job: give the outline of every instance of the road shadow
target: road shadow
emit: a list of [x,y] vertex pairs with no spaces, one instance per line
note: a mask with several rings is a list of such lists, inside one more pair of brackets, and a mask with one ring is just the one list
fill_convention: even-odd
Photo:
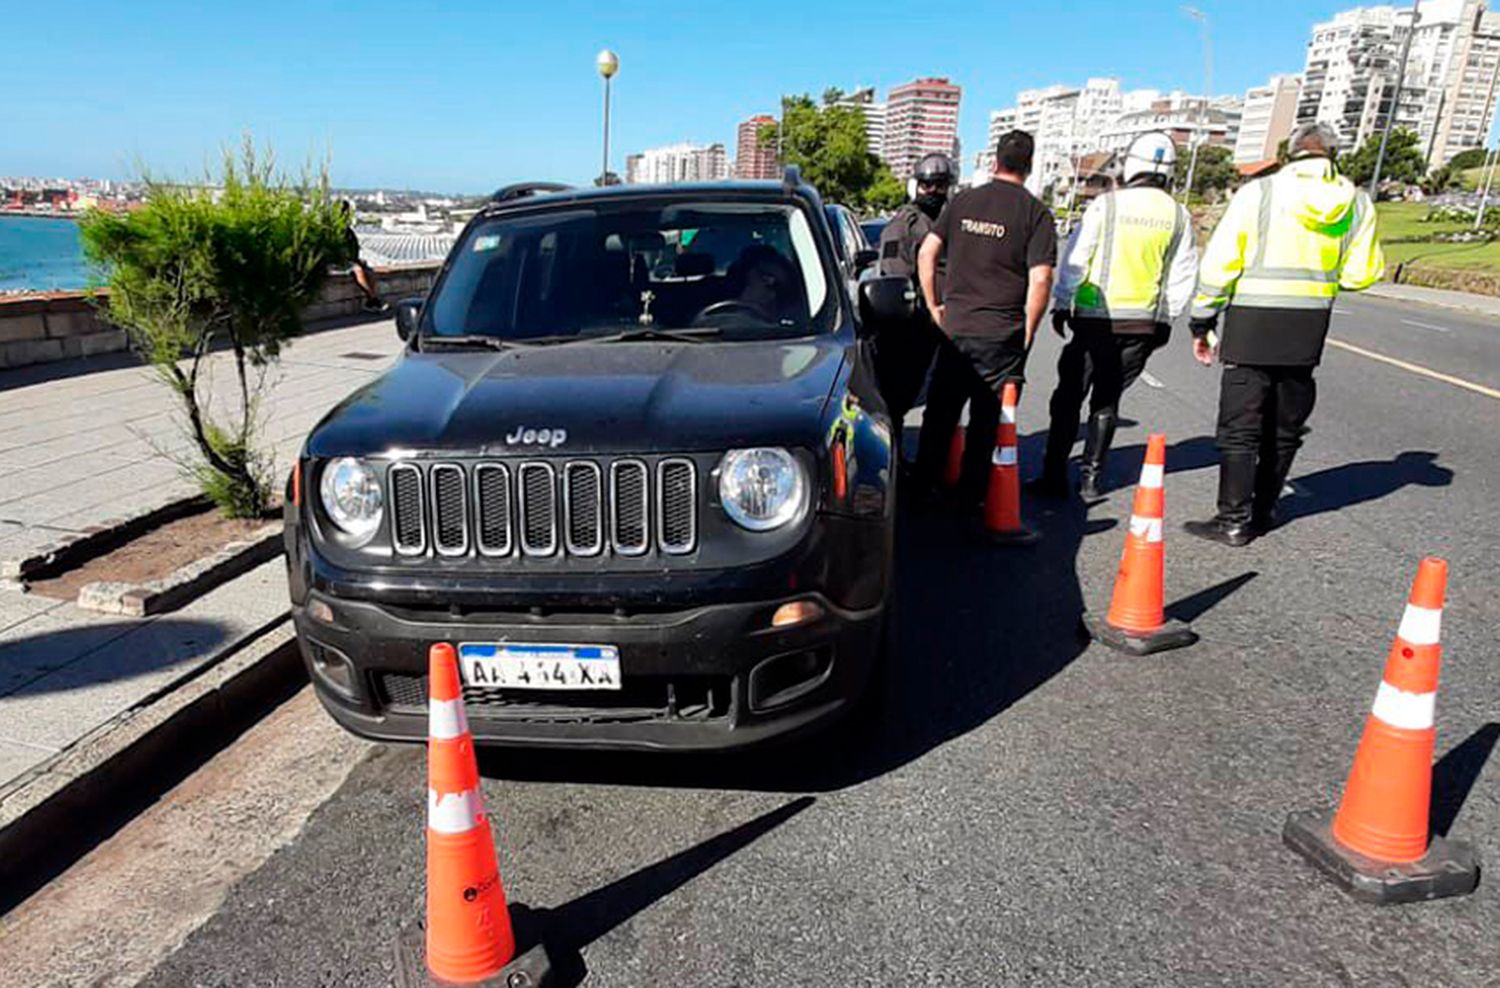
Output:
[[1446,837],[1500,737],[1500,723],[1491,722],[1482,726],[1461,743],[1447,752],[1433,767],[1430,824],[1432,832]]
[[1257,571],[1251,570],[1189,595],[1167,605],[1165,609],[1167,617],[1190,624],[1259,575]]
[[1451,469],[1436,463],[1437,453],[1426,451],[1405,451],[1388,460],[1359,461],[1293,478],[1294,493],[1281,499],[1278,509],[1282,524],[1384,498],[1408,486],[1445,487],[1451,484],[1455,475]]
[[1062,671],[1088,647],[1078,622],[1084,606],[1075,563],[1084,536],[1116,527],[1114,519],[1089,521],[1084,503],[1072,498],[1046,507],[1027,499],[1023,506],[1027,523],[1043,535],[1038,545],[1020,549],[991,547],[980,535],[975,517],[905,500],[898,514],[893,602],[896,608],[889,670],[863,714],[803,740],[744,753],[704,755],[538,752],[523,760],[480,751],[480,771],[487,776],[544,781],[592,781],[615,784],[792,792],[830,792],[885,774],[988,722]]
[[[1210,436],[1199,436],[1175,442],[1169,442],[1166,453],[1166,473],[1186,472],[1217,466],[1219,458],[1215,440]],[[1145,443],[1118,446],[1111,450],[1106,466],[1101,487],[1105,493],[1133,488],[1138,481],[1146,450]],[[1040,450],[1035,461],[1040,464]]]
[[[816,799],[804,796],[563,904],[549,909],[531,907],[519,902],[510,903],[509,912],[517,952],[512,968],[540,977],[543,966],[549,968],[551,988],[575,988],[586,980],[588,973],[582,950],[696,878],[811,807]],[[420,924],[407,928],[394,946],[396,985],[400,988],[416,988],[432,984],[425,967]],[[537,980],[522,980],[514,970],[506,983],[535,985]],[[550,964],[540,964],[538,945],[543,945]]]
[[76,625],[32,635],[20,635],[0,644],[0,699],[14,701],[44,694],[55,694],[146,675],[186,660],[205,656],[229,641],[232,631],[227,626],[209,621],[164,617],[152,619],[127,619]]

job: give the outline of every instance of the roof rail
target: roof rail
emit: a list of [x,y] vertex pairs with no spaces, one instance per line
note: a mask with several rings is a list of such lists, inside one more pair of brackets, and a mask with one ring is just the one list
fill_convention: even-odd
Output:
[[573,187],[559,182],[533,181],[511,184],[499,189],[488,199],[492,203],[501,203],[539,194],[568,191]]
[[783,179],[783,187],[789,190],[799,188],[805,184],[802,178],[799,165],[794,164],[788,164],[785,168]]

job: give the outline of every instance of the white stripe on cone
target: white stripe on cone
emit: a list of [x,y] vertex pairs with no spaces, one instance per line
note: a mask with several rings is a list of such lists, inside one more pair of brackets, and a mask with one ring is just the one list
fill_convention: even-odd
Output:
[[1163,487],[1164,481],[1164,466],[1160,464],[1143,464],[1139,483],[1140,487],[1153,489]]
[[439,833],[452,834],[466,833],[478,824],[484,813],[482,797],[476,788],[460,792],[440,794],[429,788],[428,809],[428,829]]
[[1130,534],[1137,537],[1143,538],[1150,543],[1158,543],[1163,541],[1163,520],[1159,518],[1149,518],[1136,515],[1132,515],[1130,522]]
[[452,740],[469,732],[465,709],[461,699],[447,700],[430,699],[429,704],[429,737],[438,740]]
[[1435,693],[1408,693],[1382,681],[1379,687],[1372,709],[1372,715],[1392,727],[1413,730],[1428,729],[1434,727]]
[[1001,422],[1005,424],[1016,424],[1017,420],[1016,409],[1015,405],[1003,405],[1001,412]]
[[1017,451],[1015,447],[996,447],[992,457],[992,464],[999,466],[1012,466],[1017,464]]
[[1439,643],[1442,611],[1408,604],[1398,630],[1398,635],[1410,645],[1433,645]]

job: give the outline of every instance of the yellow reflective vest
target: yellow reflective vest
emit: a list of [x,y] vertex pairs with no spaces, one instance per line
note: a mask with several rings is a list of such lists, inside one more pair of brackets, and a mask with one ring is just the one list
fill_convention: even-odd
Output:
[[1205,250],[1191,316],[1207,320],[1225,313],[1221,357],[1231,363],[1307,365],[1318,363],[1334,302],[1340,291],[1359,291],[1377,282],[1384,272],[1384,257],[1378,240],[1375,208],[1367,195],[1341,176],[1326,158],[1307,158],[1290,162],[1273,175],[1246,184],[1235,195]]
[[1148,186],[1126,187],[1098,196],[1089,206],[1063,252],[1054,287],[1054,304],[1080,318],[1108,320],[1115,323],[1166,324],[1185,310],[1191,299],[1198,260],[1188,212],[1163,190]]

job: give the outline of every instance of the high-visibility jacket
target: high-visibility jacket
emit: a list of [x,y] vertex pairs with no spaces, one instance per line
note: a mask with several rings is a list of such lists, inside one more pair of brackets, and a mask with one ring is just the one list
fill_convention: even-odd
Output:
[[1181,314],[1191,301],[1198,262],[1189,213],[1166,192],[1153,186],[1134,186],[1102,194],[1090,204],[1064,250],[1054,286],[1054,305],[1079,318],[1109,320],[1116,332],[1150,332]]
[[1368,196],[1343,177],[1326,158],[1307,158],[1290,162],[1274,174],[1241,187],[1205,249],[1192,316],[1208,320],[1225,313],[1220,357],[1230,363],[1277,365],[1314,365],[1319,362],[1334,303],[1339,291],[1359,291],[1377,282],[1384,272],[1384,259],[1377,235],[1376,212]]

